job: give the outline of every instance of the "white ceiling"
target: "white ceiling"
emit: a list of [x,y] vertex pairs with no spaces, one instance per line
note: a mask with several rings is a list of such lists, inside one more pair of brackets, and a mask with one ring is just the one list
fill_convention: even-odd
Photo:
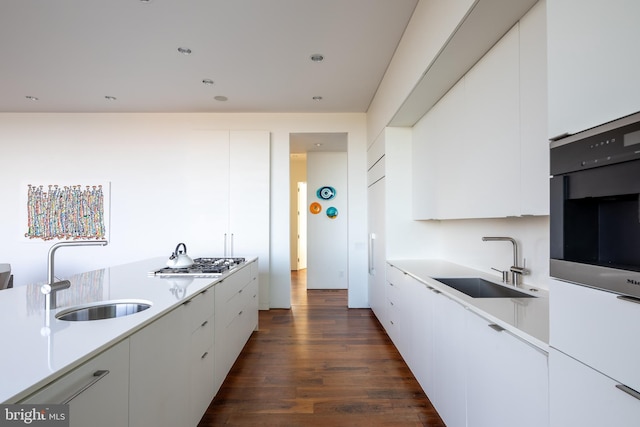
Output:
[[[366,112],[418,0],[22,0],[0,0],[0,112]],[[324,61],[316,64],[309,57],[317,53],[324,55]],[[191,49],[190,56],[178,53],[179,46]],[[215,101],[214,96],[226,96],[228,101]],[[203,79],[213,79],[214,85],[202,84]],[[313,96],[322,96],[322,101],[313,101]],[[114,96],[116,100],[109,101],[104,96]]]

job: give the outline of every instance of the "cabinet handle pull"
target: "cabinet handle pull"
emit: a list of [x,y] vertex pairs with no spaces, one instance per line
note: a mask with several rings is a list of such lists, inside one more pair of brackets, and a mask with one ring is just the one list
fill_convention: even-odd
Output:
[[500,332],[504,331],[504,328],[496,324],[489,324],[488,326],[498,332]]
[[63,401],[62,400],[61,404],[67,404],[77,397],[107,375],[109,374],[110,370],[99,370],[94,372],[90,381]]
[[238,292],[239,294],[242,293],[243,289],[240,289]]
[[617,384],[615,387],[633,397],[639,400],[640,400],[640,392],[637,391],[629,387],[622,384]]
[[390,321],[391,325],[394,325],[394,322],[392,321]]
[[205,352],[201,357],[201,359],[205,359],[208,355],[208,352]]
[[201,327],[203,327],[207,325],[208,324],[208,320],[204,321],[201,325]]
[[640,298],[635,297],[631,296],[624,295],[620,295],[616,297],[621,300],[630,302],[638,304],[640,304]]
[[442,292],[434,288],[430,288],[432,289],[430,290],[436,294],[440,294]]
[[239,315],[242,315],[243,313],[243,311],[241,311],[240,310]]

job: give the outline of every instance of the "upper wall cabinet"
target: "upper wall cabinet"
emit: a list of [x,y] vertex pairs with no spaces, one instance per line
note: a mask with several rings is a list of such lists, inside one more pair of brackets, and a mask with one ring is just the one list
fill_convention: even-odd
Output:
[[413,209],[414,219],[494,218],[511,216],[548,214],[548,145],[546,135],[546,115],[545,16],[544,3],[539,3],[490,50],[414,127],[413,144]]
[[640,68],[640,57],[637,53],[637,42],[640,38],[640,27],[637,20],[640,15],[640,2],[625,0],[593,1],[570,0],[547,0],[548,16],[549,133],[550,138],[566,133],[572,134],[627,115],[640,110],[640,85],[637,72]]

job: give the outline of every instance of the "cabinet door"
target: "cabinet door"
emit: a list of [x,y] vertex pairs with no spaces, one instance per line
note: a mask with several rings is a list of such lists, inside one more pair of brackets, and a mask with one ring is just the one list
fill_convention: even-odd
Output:
[[465,366],[466,360],[465,353],[466,349],[465,342],[465,311],[464,307],[440,294],[434,299],[434,322],[433,361],[434,395],[429,397],[442,419],[448,427],[464,427],[466,423],[466,391]]
[[569,426],[592,427],[608,426],[625,427],[636,427],[640,418],[640,400],[624,392],[616,387],[620,384],[559,351],[552,348],[550,352],[550,427],[565,427]]
[[[129,425],[128,415],[129,401],[129,339],[117,344],[31,396],[20,403],[41,404],[48,404],[69,403],[69,426],[74,427],[84,427],[88,426],[103,427],[125,426]],[[91,386],[83,390],[87,385]]]
[[130,339],[130,427],[157,427],[162,426],[171,427],[184,425],[185,420],[189,420],[188,386],[189,382],[189,347],[190,341],[189,324],[184,304],[132,335]]
[[236,256],[257,256],[260,260],[260,292],[259,303],[261,308],[269,309],[269,274],[270,245],[269,241],[270,231],[270,133],[265,131],[232,131],[230,135],[230,196],[229,203],[230,217],[229,234],[230,243],[229,254]]
[[521,146],[520,167],[520,173],[522,181],[520,193],[521,213],[529,215],[549,215],[549,146],[547,132],[547,72],[546,11],[545,2],[538,2],[521,20],[519,25],[520,35],[519,75],[520,85],[520,142]]
[[635,112],[639,110],[640,88],[637,72],[640,67],[640,55],[635,54],[640,36],[640,27],[637,23],[640,12],[640,2],[625,0],[593,1],[573,0],[547,1],[549,93],[549,137],[566,133],[575,133]]
[[369,187],[368,192],[369,239],[369,274],[368,278],[369,284],[369,304],[379,321],[384,324],[386,320],[384,315],[385,305],[384,291],[385,283],[385,229],[384,225],[385,217],[385,179],[384,177]]
[[434,319],[433,315],[435,294],[432,289],[412,278],[408,278],[408,285],[409,298],[412,305],[411,309],[412,319],[412,335],[411,340],[413,344],[411,351],[411,356],[407,362],[417,380],[429,398],[434,394]]
[[522,341],[488,321],[467,310],[467,326],[466,330],[467,342],[466,360],[467,378],[467,427],[499,426],[542,427],[548,425],[548,359],[547,354]]
[[640,334],[640,303],[618,299],[616,294],[556,280],[550,280],[550,342],[551,346],[579,360],[597,370],[635,389],[640,391],[640,371],[638,367],[638,354],[640,354],[640,340],[636,339]]
[[452,175],[459,175],[465,178],[449,197],[456,197],[464,210],[446,215],[445,218],[494,217],[513,216],[521,214],[519,203],[515,203],[510,195],[519,195],[520,188],[519,81],[519,32],[517,24],[465,75],[465,105],[467,111],[465,123],[455,123],[466,131],[459,144],[460,150],[451,156],[446,163],[449,173],[440,176],[455,179]]

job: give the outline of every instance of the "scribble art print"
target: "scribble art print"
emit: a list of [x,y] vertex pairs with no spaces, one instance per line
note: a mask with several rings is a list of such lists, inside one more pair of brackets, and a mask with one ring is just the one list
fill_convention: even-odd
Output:
[[46,186],[29,184],[27,190],[27,231],[24,236],[30,239],[50,240],[55,239],[104,239],[106,235],[105,218],[105,196],[102,185],[50,185]]

